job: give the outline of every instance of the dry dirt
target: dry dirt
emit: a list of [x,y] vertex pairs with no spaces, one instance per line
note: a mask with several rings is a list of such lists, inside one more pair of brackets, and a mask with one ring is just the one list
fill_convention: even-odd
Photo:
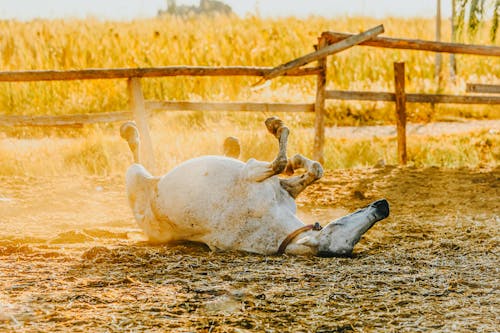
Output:
[[331,171],[299,197],[300,216],[307,222],[319,221],[323,224],[379,198],[386,197],[391,205],[391,216],[373,227],[358,245],[353,258],[328,258],[254,255],[242,253],[214,253],[199,245],[180,244],[167,246],[156,246],[143,242],[127,205],[122,177],[0,178],[0,331],[33,332],[81,331],[85,332],[130,331],[187,332],[408,332],[425,331],[448,332],[496,332],[500,326],[499,268],[500,184],[500,169],[478,169],[402,168],[387,166],[383,168]]

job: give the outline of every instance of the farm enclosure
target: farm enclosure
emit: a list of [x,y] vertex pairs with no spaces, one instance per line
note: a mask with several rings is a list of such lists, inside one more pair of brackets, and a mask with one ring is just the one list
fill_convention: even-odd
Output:
[[[0,329],[22,331],[120,331],[145,329],[161,331],[350,331],[495,331],[498,326],[498,247],[499,207],[498,130],[482,132],[476,141],[466,141],[476,137],[465,134],[453,141],[472,148],[478,159],[429,162],[416,159],[427,150],[444,159],[437,147],[411,150],[415,166],[397,169],[389,158],[378,168],[328,171],[324,178],[299,198],[300,214],[308,222],[325,222],[360,207],[374,199],[386,197],[392,205],[392,216],[374,227],[358,247],[354,259],[332,259],[289,257],[267,257],[236,253],[212,253],[196,246],[154,246],[143,242],[126,203],[122,176],[130,157],[124,147],[106,137],[97,139],[91,135],[86,145],[59,150],[59,138],[46,138],[48,149],[36,157],[16,148],[10,157],[13,167],[2,165],[0,187],[2,229],[0,239],[1,288]],[[17,26],[32,52],[18,54],[22,47],[4,48],[10,52],[3,65],[25,68],[27,63],[39,69],[121,66],[171,65],[172,58],[193,66],[209,63],[264,65],[287,60],[310,50],[311,39],[323,30],[350,31],[361,24],[349,21],[346,29],[317,18],[315,23],[244,20],[243,24],[224,19],[222,23],[209,21],[189,22],[199,31],[205,29],[205,38],[178,32],[187,29],[184,22],[157,21],[122,24],[91,22],[55,22],[48,26],[39,21],[30,26]],[[0,97],[10,113],[40,115],[56,110],[71,113],[124,109],[124,85],[98,81],[87,84],[7,84]],[[283,99],[287,102],[310,102],[315,83],[301,78],[277,82],[260,92],[239,91],[226,81],[182,80],[178,87],[166,80],[147,83],[145,93],[154,98],[196,99]],[[393,77],[389,68],[381,66],[381,52],[360,50],[330,60],[331,68],[344,68],[329,74],[329,80],[338,88],[391,90]],[[158,140],[166,162],[176,164],[186,155],[215,150],[213,140],[210,149],[192,144],[217,135],[209,122],[190,115],[189,120],[201,122],[198,141],[181,141],[175,132]],[[410,55],[401,51],[390,56],[412,62],[408,91],[436,91],[428,76],[430,55]],[[463,79],[476,78],[485,83],[494,80],[499,64],[487,58],[476,62],[464,57]],[[406,22],[387,20],[386,30],[426,39],[425,20]],[[374,104],[333,109],[331,120],[349,111],[354,124],[371,117],[368,113],[381,106]],[[381,156],[374,149],[384,141],[373,139],[371,146],[355,145],[352,151],[368,150],[375,159],[355,166],[373,166]],[[498,110],[465,110],[459,116],[496,118]],[[444,114],[419,109],[409,115],[415,120],[432,120]],[[338,145],[351,145],[352,138],[339,143],[330,141],[329,164],[340,156]],[[9,46],[16,24],[1,22],[8,37],[1,41]],[[245,146],[265,147],[258,134],[249,134]],[[280,24],[297,28],[282,45]],[[373,113],[375,122],[393,122],[384,110]],[[229,47],[247,45],[253,45],[252,52],[238,53]],[[216,33],[225,36],[218,48],[211,48]],[[71,35],[77,35],[82,44],[71,45]],[[95,96],[105,91],[107,98],[96,103]],[[178,45],[190,45],[193,52],[189,55]],[[173,129],[164,124],[155,131],[168,132]],[[461,89],[459,85],[444,87],[448,92]],[[453,166],[457,169],[442,169],[431,164]],[[291,117],[286,120],[297,124],[304,120]],[[74,47],[83,48],[75,54],[66,52]],[[264,159],[273,152],[260,152],[259,158]],[[175,57],[165,57],[163,51],[168,49]],[[141,58],[141,51],[148,47],[150,52]],[[406,33],[392,27],[407,26]],[[438,137],[440,147],[447,138]],[[215,96],[206,94],[212,86]],[[367,59],[374,67],[365,66]],[[239,79],[241,85],[250,83]]]

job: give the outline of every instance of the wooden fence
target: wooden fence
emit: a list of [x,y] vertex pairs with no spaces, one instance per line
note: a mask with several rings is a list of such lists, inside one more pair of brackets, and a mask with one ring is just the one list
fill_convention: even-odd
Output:
[[[407,164],[406,139],[406,103],[422,103],[479,104],[500,104],[500,96],[466,95],[424,94],[405,94],[405,64],[396,62],[394,66],[394,82],[395,92],[342,91],[336,90],[325,91],[325,99],[350,100],[377,101],[395,102],[399,164]],[[358,45],[365,46],[424,51],[455,53],[474,55],[500,57],[500,47],[462,44],[394,38],[375,37]],[[319,40],[326,40],[326,44],[335,43],[353,35],[333,32],[323,32]],[[485,85],[469,84],[466,92],[498,92],[499,86],[495,85]]]
[[[316,51],[276,67],[227,67],[177,66],[146,68],[93,69],[58,71],[20,71],[0,72],[0,82],[107,79],[127,79],[130,107],[130,111],[122,111],[91,114],[56,116],[12,116],[0,115],[0,126],[72,126],[91,123],[122,121],[135,119],[144,142],[144,150],[141,155],[145,165],[150,167],[154,165],[151,140],[149,134],[147,116],[150,111],[183,111],[190,110],[213,111],[230,111],[305,112],[315,112],[315,132],[313,152],[313,159],[323,162],[325,101],[329,99],[395,102],[398,136],[398,156],[401,164],[406,164],[406,103],[449,103],[472,104],[500,104],[500,95],[453,95],[431,94],[405,94],[405,63],[394,63],[395,92],[342,91],[326,89],[327,56],[331,55],[356,45],[377,47],[467,54],[500,57],[500,47],[458,44],[416,40],[376,37],[385,30],[381,25],[356,35],[328,32],[324,32],[318,40]],[[315,104],[226,102],[153,101],[144,99],[140,79],[144,78],[174,76],[256,76],[261,78],[255,85],[282,75],[287,76],[298,76],[317,75],[317,83]],[[470,84],[467,92],[498,93],[498,86]],[[312,62],[317,62],[316,67],[301,67]]]

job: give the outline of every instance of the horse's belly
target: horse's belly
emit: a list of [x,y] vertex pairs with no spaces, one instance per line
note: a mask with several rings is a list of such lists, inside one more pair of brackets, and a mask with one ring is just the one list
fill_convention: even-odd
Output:
[[241,169],[245,166],[241,161],[215,156],[209,156],[188,161],[180,165],[164,176],[158,184],[157,194],[153,201],[156,218],[166,220],[165,228],[173,228],[179,236],[188,234],[197,235],[204,234],[213,229],[215,223],[225,219],[227,215],[241,209],[241,204],[233,198],[242,196],[240,179]]
[[232,248],[244,238],[255,232],[260,233],[262,228],[268,228],[270,224],[279,224],[277,217],[287,198],[292,201],[292,211],[295,207],[293,201],[281,187],[277,177],[272,177],[261,182],[248,181],[242,178],[242,170],[246,164],[236,160],[215,156],[210,156],[192,160],[180,165],[162,178],[158,184],[157,193],[153,203],[153,208],[156,218],[164,232],[170,235],[172,239],[180,239],[204,242],[211,246],[221,248]]

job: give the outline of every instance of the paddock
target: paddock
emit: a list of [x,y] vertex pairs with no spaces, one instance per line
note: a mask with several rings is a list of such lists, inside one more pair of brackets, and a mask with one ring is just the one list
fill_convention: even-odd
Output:
[[[454,332],[494,332],[498,330],[500,313],[498,285],[498,232],[500,225],[500,169],[498,165],[498,122],[478,145],[479,155],[483,144],[494,162],[472,168],[406,167],[406,103],[499,104],[500,96],[405,93],[405,62],[394,62],[394,92],[326,90],[326,56],[356,45],[499,57],[500,48],[378,37],[384,28],[380,26],[356,35],[325,32],[318,40],[316,51],[276,67],[228,67],[170,66],[159,68],[131,68],[0,72],[0,80],[9,84],[16,82],[108,79],[127,79],[129,110],[75,115],[0,115],[0,126],[69,126],[136,119],[142,135],[149,141],[148,117],[159,111],[223,111],[300,112],[314,114],[313,158],[322,160],[325,140],[325,99],[393,102],[395,106],[397,138],[397,163],[383,163],[360,169],[327,169],[325,176],[298,197],[298,216],[307,223],[326,223],[380,198],[386,198],[391,203],[391,216],[371,229],[355,248],[353,258],[326,258],[291,256],[267,256],[233,252],[211,252],[200,244],[149,244],[134,221],[126,199],[123,175],[100,176],[59,172],[59,176],[0,175],[0,331],[33,332],[79,331],[236,332],[404,332],[427,331]],[[140,81],[151,77],[172,76],[256,76],[269,80],[284,74],[292,76],[317,75],[315,103],[209,102],[144,100]],[[497,86],[471,84],[466,92],[495,93]],[[152,142],[145,145],[150,164],[155,165]],[[298,67],[317,60],[317,67]],[[30,163],[34,159],[31,155],[21,163]]]
[[125,190],[121,177],[101,177],[93,176],[46,178],[1,177],[2,194],[0,206],[5,223],[0,233],[0,330],[24,332],[41,331],[78,331],[265,332],[338,332],[382,330],[396,332],[432,331],[449,332],[471,331],[494,332],[498,327],[499,306],[498,279],[498,244],[500,181],[500,168],[452,169],[385,166],[386,167],[343,170],[327,170],[326,175],[298,197],[299,215],[307,222],[324,222],[360,207],[376,198],[385,197],[391,202],[391,216],[371,229],[356,247],[354,257],[349,259],[288,256],[264,256],[239,253],[216,253],[196,244],[152,245],[142,241],[142,235],[132,219],[124,194]]

